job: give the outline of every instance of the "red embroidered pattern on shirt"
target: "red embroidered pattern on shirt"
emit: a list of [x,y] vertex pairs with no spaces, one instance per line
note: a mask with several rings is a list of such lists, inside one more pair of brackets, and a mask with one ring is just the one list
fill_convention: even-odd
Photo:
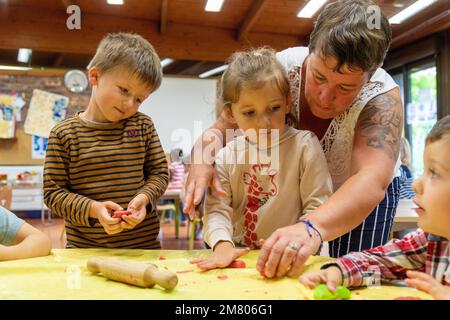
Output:
[[247,201],[243,212],[244,218],[245,234],[243,241],[246,245],[252,249],[256,249],[260,247],[257,241],[258,237],[255,231],[258,220],[257,212],[269,199],[277,194],[277,187],[274,180],[277,171],[271,170],[267,171],[271,165],[265,164],[257,164],[252,166],[253,173],[243,172],[243,178],[244,182],[247,186]]

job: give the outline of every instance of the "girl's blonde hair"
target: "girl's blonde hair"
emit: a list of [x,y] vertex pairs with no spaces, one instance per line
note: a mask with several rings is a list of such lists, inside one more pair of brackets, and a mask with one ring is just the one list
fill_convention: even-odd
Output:
[[[269,47],[261,47],[261,48],[245,51],[236,52],[228,59],[228,67],[222,76],[218,86],[217,114],[220,114],[226,106],[231,106],[232,103],[237,103],[242,89],[259,89],[269,82],[274,82],[282,94],[288,99],[290,94],[290,87],[288,77],[285,69],[277,59],[275,50]],[[293,120],[290,114],[287,120]]]
[[409,168],[410,168],[411,164],[411,149],[410,145],[408,141],[405,137],[402,137],[401,140],[400,151],[401,159],[401,163]]

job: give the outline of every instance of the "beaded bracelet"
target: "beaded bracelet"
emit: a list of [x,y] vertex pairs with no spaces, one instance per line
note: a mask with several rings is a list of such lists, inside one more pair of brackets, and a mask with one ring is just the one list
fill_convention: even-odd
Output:
[[317,236],[318,235],[320,238],[320,245],[317,251],[314,255],[316,255],[320,254],[323,244],[323,240],[321,235],[317,228],[315,228],[311,221],[306,219],[300,219],[299,222],[304,223],[306,226],[306,230],[310,238],[312,238],[312,233],[311,235],[310,229],[313,229]]

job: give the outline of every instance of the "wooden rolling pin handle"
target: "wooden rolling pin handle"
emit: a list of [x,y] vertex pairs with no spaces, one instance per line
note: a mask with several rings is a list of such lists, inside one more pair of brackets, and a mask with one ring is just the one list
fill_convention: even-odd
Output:
[[109,279],[134,285],[142,287],[152,287],[156,284],[170,290],[176,286],[178,282],[178,278],[175,273],[164,271],[159,271],[155,265],[138,262],[115,259],[92,258],[88,260],[87,265],[88,270],[94,273],[102,273],[103,276]]
[[146,269],[144,273],[144,282],[150,284],[155,283],[169,290],[175,288],[178,282],[178,278],[177,275],[171,272],[158,270],[157,267],[153,266],[154,265],[149,265]]

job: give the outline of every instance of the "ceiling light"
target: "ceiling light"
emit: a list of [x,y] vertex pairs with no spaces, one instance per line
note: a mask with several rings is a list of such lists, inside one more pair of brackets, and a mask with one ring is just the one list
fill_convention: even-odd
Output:
[[107,0],[107,3],[111,5],[122,5],[124,4],[124,0]]
[[327,1],[328,0],[310,0],[300,11],[297,15],[297,17],[302,18],[310,18],[314,16],[317,12]]
[[222,65],[222,66],[215,68],[200,74],[199,77],[201,78],[205,78],[210,76],[221,72],[227,69],[228,65]]
[[169,58],[166,58],[162,60],[161,63],[162,68],[163,68],[170,64],[174,62],[174,60]]
[[17,60],[20,62],[27,63],[31,60],[30,59],[32,53],[32,49],[22,48],[20,48],[18,52]]
[[398,13],[389,19],[390,24],[399,24],[401,23],[410,17],[437,1],[438,0],[419,0],[414,3]]
[[208,0],[206,5],[205,7],[205,11],[215,12],[219,12],[220,11],[224,0]]
[[33,69],[31,67],[27,67],[13,66],[0,65],[0,70],[10,70],[25,71]]

